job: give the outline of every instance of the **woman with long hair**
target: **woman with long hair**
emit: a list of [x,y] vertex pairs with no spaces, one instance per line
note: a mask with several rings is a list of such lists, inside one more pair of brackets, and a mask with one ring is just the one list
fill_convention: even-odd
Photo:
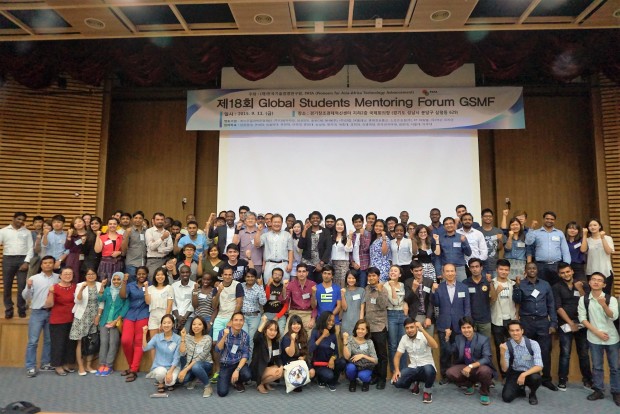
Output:
[[299,239],[301,235],[304,225],[302,221],[296,220],[293,224],[290,230],[291,235],[293,240],[293,264],[292,269],[290,275],[294,277],[297,275],[297,264],[301,263],[302,257],[302,250],[298,246]]
[[386,282],[388,279],[388,275],[390,266],[389,257],[390,250],[389,249],[389,245],[385,222],[381,219],[377,219],[374,224],[372,229],[370,246],[369,250],[370,260],[370,266],[378,268],[380,272],[380,282]]
[[113,274],[122,270],[123,266],[121,247],[123,238],[123,236],[116,231],[119,222],[115,217],[111,217],[108,221],[108,229],[106,234],[98,234],[94,248],[95,253],[101,253],[101,260],[98,268],[98,272],[100,279],[106,279],[110,280]]
[[85,258],[85,249],[88,233],[89,233],[82,218],[78,216],[74,218],[67,233],[67,237],[65,243],[65,247],[69,252],[65,260],[66,267],[70,267],[73,271],[74,278],[73,283],[77,283],[81,281],[81,277],[82,264]]
[[378,359],[372,340],[370,340],[370,332],[368,324],[365,320],[361,319],[356,322],[353,330],[353,334],[350,338],[348,333],[343,335],[343,356],[348,362],[346,366],[346,378],[350,381],[349,388],[349,392],[355,392],[357,385],[356,380],[359,379],[362,383],[362,392],[367,392],[372,378],[372,370],[377,363]]
[[309,352],[312,356],[312,362],[315,369],[319,387],[328,387],[330,391],[335,391],[339,377],[346,367],[346,361],[339,357],[335,326],[335,316],[330,312],[325,310],[317,319],[315,327],[312,332],[309,341]]
[[160,321],[160,328],[161,332],[153,336],[147,343],[147,336],[149,329],[147,326],[143,327],[142,343],[143,351],[154,350],[154,357],[150,372],[147,374],[147,378],[154,378],[156,381],[157,391],[162,394],[167,390],[172,391],[177,380],[180,370],[180,353],[181,337],[173,332],[174,322],[174,317],[170,314],[164,314]]
[[614,280],[614,276],[611,261],[611,255],[615,252],[613,240],[610,236],[606,235],[603,230],[603,226],[600,220],[593,218],[587,222],[588,237],[581,243],[586,245],[587,257],[586,274],[588,277],[597,272],[601,273],[606,276],[606,285],[603,290],[606,294],[610,294],[613,290]]
[[333,278],[333,282],[339,286],[344,286],[346,274],[349,267],[349,254],[353,248],[351,237],[347,237],[346,223],[343,218],[338,218],[335,223],[333,231],[331,233],[332,239],[331,262],[334,269]]
[[195,377],[203,383],[203,397],[208,399],[212,394],[212,390],[209,377],[213,367],[213,362],[211,353],[212,349],[212,338],[208,334],[208,324],[201,316],[196,316],[192,322],[190,331],[188,336],[185,329],[181,329],[181,335],[180,354],[185,363],[179,373],[178,379],[180,383],[187,383],[187,389],[194,389]]
[[253,339],[254,345],[250,367],[252,374],[252,379],[258,384],[257,389],[261,394],[266,394],[273,389],[269,384],[281,378],[283,374],[279,327],[277,321],[269,320],[264,314]]
[[422,264],[424,277],[430,278],[435,282],[437,279],[434,263],[436,257],[441,256],[441,249],[439,241],[439,235],[433,234],[430,228],[421,224],[416,226],[413,233],[413,239],[415,242],[414,255],[414,259]]
[[73,309],[74,317],[70,333],[70,340],[77,341],[76,356],[79,371],[79,375],[84,376],[90,373],[95,374],[97,371],[91,365],[94,355],[87,355],[85,365],[82,353],[82,339],[97,330],[96,321],[96,317],[98,313],[98,292],[101,287],[101,283],[97,281],[97,274],[94,269],[89,269],[86,273],[86,281],[81,283],[77,284],[75,292],[75,305]]
[[528,254],[527,247],[525,243],[525,230],[519,218],[514,217],[509,221],[508,228],[508,235],[504,247],[504,258],[510,262],[510,269],[511,269],[509,277],[512,280],[516,280],[517,276],[522,277],[524,273]]
[[[312,379],[315,375],[315,370],[311,368],[308,341],[308,337],[301,318],[299,315],[293,315],[289,318],[288,325],[288,329],[286,333],[282,338],[280,345],[282,363],[285,365],[294,360],[304,360],[310,369],[310,376]],[[294,392],[301,392],[303,388],[299,387],[295,388]]]
[[583,246],[583,235],[586,239],[588,235],[588,228],[582,230],[581,226],[576,221],[570,221],[565,228],[565,235],[571,257],[571,261],[570,265],[574,272],[574,276],[573,277],[575,281],[579,281],[586,282],[585,264],[586,260],[585,254],[587,251],[587,244]]

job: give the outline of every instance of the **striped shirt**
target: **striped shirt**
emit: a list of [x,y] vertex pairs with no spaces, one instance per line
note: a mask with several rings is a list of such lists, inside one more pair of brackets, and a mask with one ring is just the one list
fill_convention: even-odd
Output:
[[190,335],[186,335],[185,342],[185,352],[180,353],[181,356],[187,356],[187,360],[186,365],[193,361],[200,362],[207,362],[212,363],[211,349],[212,347],[212,338],[208,335],[204,335],[197,344],[195,340],[195,337]]

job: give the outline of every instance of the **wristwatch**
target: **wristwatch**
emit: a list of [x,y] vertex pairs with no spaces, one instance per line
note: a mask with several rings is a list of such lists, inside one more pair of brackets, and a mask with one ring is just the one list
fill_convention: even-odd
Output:
[[241,367],[238,367],[234,370],[238,372],[241,370]]

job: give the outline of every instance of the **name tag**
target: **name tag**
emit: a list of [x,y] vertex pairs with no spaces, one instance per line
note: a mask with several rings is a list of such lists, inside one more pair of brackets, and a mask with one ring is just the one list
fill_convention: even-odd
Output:
[[432,254],[432,250],[431,249],[427,249],[426,252],[429,256],[430,255]]
[[361,295],[360,294],[356,294],[352,296],[352,300],[356,301],[361,299]]
[[231,300],[235,300],[236,298],[236,297],[235,293],[232,293],[228,295],[228,298]]
[[534,289],[532,293],[530,294],[535,298],[537,298],[540,293],[537,289]]
[[254,245],[254,240],[250,240],[252,241],[250,242],[253,247]]
[[322,233],[322,230],[320,230],[315,233],[316,235],[317,233],[317,235]]
[[370,301],[371,304],[376,304],[377,302],[376,298],[371,298]]
[[76,244],[74,245],[80,245],[82,244],[82,240],[80,239],[76,239],[74,243]]
[[574,247],[575,249],[581,247],[582,245],[582,243],[580,242],[574,245]]
[[431,292],[431,288],[427,286],[425,286],[422,288],[423,292],[429,293]]
[[198,296],[198,298],[203,299],[207,298],[207,295],[202,293],[199,293]]
[[528,354],[527,354],[523,356],[523,358],[525,361],[529,361],[532,360],[532,356]]
[[236,270],[238,271],[236,272],[243,272],[244,268],[244,266],[237,266]]
[[335,343],[331,342],[330,345],[330,347],[333,351],[335,348]]
[[176,343],[172,342],[173,343],[168,344],[168,348],[170,351],[174,351],[176,348]]
[[461,246],[461,242],[453,242],[453,247],[456,248],[460,248]]
[[142,287],[142,291],[145,292],[146,290],[146,288],[144,287]]
[[457,297],[460,298],[465,298],[465,292],[458,292]]
[[559,242],[560,241],[560,237],[558,236],[552,236],[551,239],[553,241]]
[[237,346],[236,344],[231,347],[231,351],[229,351],[233,354],[236,354],[238,350],[238,344]]
[[305,293],[303,294],[302,295],[302,299],[306,300],[310,298],[310,294],[309,293]]
[[83,261],[85,257],[84,254],[80,254],[79,256],[79,260],[82,261]]
[[367,349],[368,351],[368,344],[366,343],[364,343],[360,345],[360,350],[366,351]]
[[277,296],[272,294],[271,296],[270,294],[270,301],[275,301],[277,298]]
[[213,269],[213,271],[218,272],[219,272],[219,267],[218,266],[214,266]]
[[204,346],[197,346],[195,350],[195,354],[199,354],[203,353],[204,349]]
[[500,293],[500,297],[504,298],[508,298],[509,296],[509,290],[507,289],[503,289]]
[[520,248],[525,248],[526,246],[525,242],[519,241],[521,242],[517,242],[517,247]]
[[109,239],[105,241],[104,244],[104,245],[108,245],[112,244],[112,240],[109,240]]
[[192,295],[191,291],[190,293],[185,293],[184,295],[184,299],[186,300],[191,299]]
[[327,293],[332,293],[333,291],[333,287],[328,287],[330,288],[326,288],[325,291]]
[[474,287],[469,287],[468,289],[469,293],[476,293],[476,288]]
[[579,292],[580,291],[574,291],[573,293],[575,297],[579,297],[581,296]]
[[145,236],[144,234],[140,234],[139,237],[140,241],[145,241]]
[[272,356],[278,356],[280,355],[280,351],[279,349],[275,349],[274,351],[273,349]]

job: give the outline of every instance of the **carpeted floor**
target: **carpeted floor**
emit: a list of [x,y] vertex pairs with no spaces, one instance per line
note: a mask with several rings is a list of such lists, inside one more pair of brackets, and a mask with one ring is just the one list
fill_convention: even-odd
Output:
[[238,413],[266,412],[270,414],[287,413],[393,413],[411,412],[419,409],[429,413],[455,413],[467,410],[474,413],[486,410],[501,413],[547,412],[552,413],[604,413],[619,412],[608,392],[605,400],[592,402],[585,400],[589,392],[577,384],[570,384],[567,392],[553,392],[541,387],[538,393],[539,405],[532,408],[523,397],[508,405],[501,401],[501,384],[491,392],[491,405],[487,407],[480,405],[478,394],[466,396],[454,385],[435,385],[432,404],[422,404],[422,395],[415,396],[406,390],[399,390],[388,384],[385,390],[379,391],[372,387],[368,393],[349,393],[347,383],[341,383],[334,393],[311,384],[301,393],[286,394],[283,386],[277,386],[276,390],[267,395],[260,394],[252,387],[242,394],[232,391],[225,399],[214,395],[207,399],[202,399],[202,387],[199,382],[194,390],[179,388],[169,394],[169,398],[150,398],[149,395],[155,391],[152,380],[145,379],[143,373],[134,383],[126,384],[117,372],[108,377],[99,378],[89,374],[85,378],[72,373],[65,377],[59,377],[53,372],[40,373],[34,378],[28,378],[24,369],[12,368],[0,368],[0,408],[11,402],[22,400],[32,402],[44,411],[83,413],[197,412],[207,409],[219,413],[231,410]]

